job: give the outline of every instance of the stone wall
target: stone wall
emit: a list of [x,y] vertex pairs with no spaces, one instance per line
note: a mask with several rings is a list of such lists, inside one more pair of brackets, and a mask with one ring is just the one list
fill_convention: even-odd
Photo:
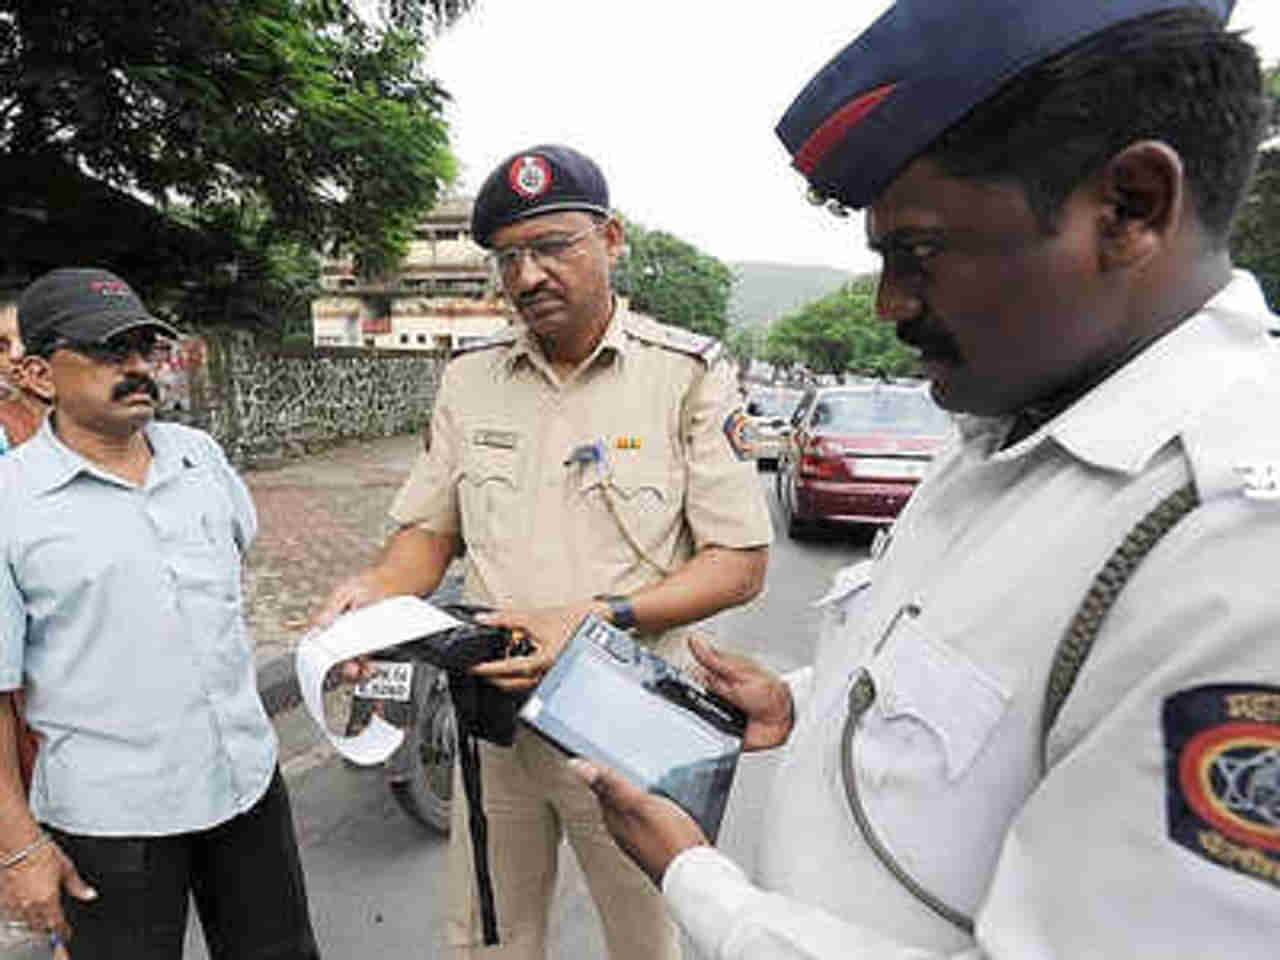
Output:
[[243,331],[204,331],[201,361],[183,372],[187,380],[179,393],[184,402],[162,412],[163,418],[183,421],[213,433],[235,465],[247,468],[273,465],[350,440],[419,432],[429,418],[445,357],[436,352],[326,348],[285,348],[265,345]]

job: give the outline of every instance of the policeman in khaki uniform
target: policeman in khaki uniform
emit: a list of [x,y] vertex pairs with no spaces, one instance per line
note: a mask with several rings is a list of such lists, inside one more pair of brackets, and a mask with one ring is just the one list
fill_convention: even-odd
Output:
[[1280,356],[1266,329],[1275,323],[1252,276],[1232,269],[1225,241],[1253,167],[1264,104],[1256,51],[1223,27],[1232,5],[1224,0],[901,0],[820,72],[785,114],[778,131],[814,191],[841,208],[867,208],[867,238],[884,259],[878,310],[921,355],[937,401],[959,414],[960,432],[866,564],[843,571],[819,603],[827,613],[814,667],[786,680],[739,658],[710,684],[748,709],[752,745],[786,747],[762,826],[756,879],[711,847],[684,813],[607,771],[574,761],[600,798],[611,830],[660,886],[679,923],[708,958],[1000,958],[1274,958],[1280,954],[1280,668]]
[[[465,546],[465,600],[498,608],[495,622],[528,628],[538,648],[534,655],[474,668],[501,688],[532,688],[581,618],[591,611],[629,628],[675,660],[687,654],[687,632],[678,628],[751,599],[761,588],[772,531],[753,460],[742,444],[744,419],[733,373],[717,342],[629,313],[612,298],[608,273],[623,249],[623,227],[610,212],[605,180],[592,160],[565,146],[537,146],[500,163],[478,192],[471,229],[475,240],[488,248],[521,323],[464,351],[445,369],[431,421],[428,446],[390,509],[400,528],[375,566],[340,586],[321,617],[395,593],[426,593],[436,586],[453,554]],[[501,944],[482,949],[462,789],[455,789],[448,941],[462,950],[506,957],[542,957],[560,835],[568,835],[600,911],[611,958],[678,957],[679,939],[656,889],[619,851],[602,824],[595,800],[558,751],[523,729],[511,750],[482,743],[481,769]]]

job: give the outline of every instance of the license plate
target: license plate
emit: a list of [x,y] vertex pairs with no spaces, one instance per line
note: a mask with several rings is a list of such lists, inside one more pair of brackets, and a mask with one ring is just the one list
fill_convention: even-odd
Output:
[[413,664],[408,662],[370,661],[373,673],[355,687],[353,692],[356,697],[405,702],[410,701]]
[[852,461],[854,477],[861,476],[886,479],[919,479],[925,474],[927,461],[884,458],[855,457]]

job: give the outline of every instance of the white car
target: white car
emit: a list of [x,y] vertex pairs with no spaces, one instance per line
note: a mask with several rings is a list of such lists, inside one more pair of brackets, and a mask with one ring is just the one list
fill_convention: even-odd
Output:
[[801,390],[782,387],[770,388],[758,387],[749,392],[746,405],[746,412],[751,424],[750,437],[753,451],[758,465],[763,468],[776,468],[790,428],[790,420],[803,394]]

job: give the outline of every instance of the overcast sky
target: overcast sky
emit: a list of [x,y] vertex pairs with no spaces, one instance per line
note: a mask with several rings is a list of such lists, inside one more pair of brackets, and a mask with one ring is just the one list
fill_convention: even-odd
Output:
[[[889,5],[888,0],[793,0],[753,3],[738,0],[479,0],[479,8],[438,40],[430,54],[430,70],[455,98],[449,113],[463,190],[472,193],[491,168],[512,152],[540,142],[566,142],[594,157],[607,175],[615,208],[647,227],[672,232],[724,261],[760,260],[870,270],[877,262],[865,249],[860,218],[841,221],[806,204],[802,179],[793,171],[772,127],[809,77]],[[1238,0],[1232,26],[1249,29],[1267,64],[1280,59],[1280,4],[1275,0]]]

